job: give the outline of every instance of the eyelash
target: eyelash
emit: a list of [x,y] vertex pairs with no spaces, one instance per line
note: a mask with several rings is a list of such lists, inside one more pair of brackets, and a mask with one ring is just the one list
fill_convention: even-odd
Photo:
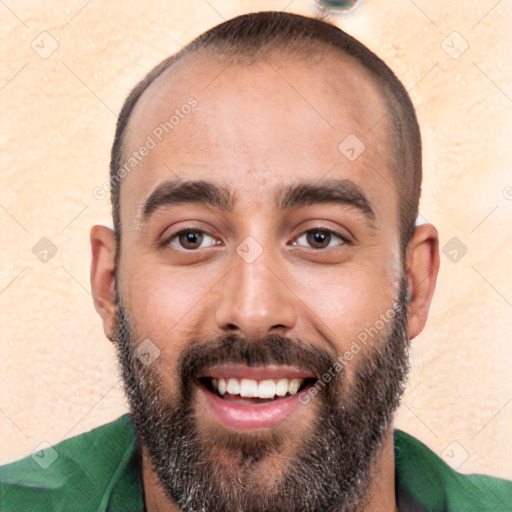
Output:
[[[343,243],[333,248],[340,247],[344,245],[352,245],[352,241],[345,235],[329,228],[317,227],[319,228],[311,228],[299,234],[294,240],[294,242],[304,235],[313,232],[322,232],[339,238]],[[191,232],[196,233],[204,234],[214,239],[215,239],[214,235],[202,229],[190,228],[185,228],[171,235],[162,241],[162,245],[166,246],[171,244],[172,241],[176,239],[182,234]],[[188,252],[195,252],[201,248],[193,249],[186,249],[181,246],[181,250]],[[325,248],[317,249],[319,251],[329,249]],[[293,243],[294,246],[298,244]],[[311,247],[310,248],[314,249],[316,248]]]

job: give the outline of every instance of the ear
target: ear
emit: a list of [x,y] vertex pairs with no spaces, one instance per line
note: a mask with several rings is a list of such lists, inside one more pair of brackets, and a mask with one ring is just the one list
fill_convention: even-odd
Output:
[[92,253],[92,257],[90,273],[90,281],[94,304],[96,310],[102,318],[104,331],[107,337],[110,341],[114,341],[116,337],[116,311],[117,309],[115,301],[115,265],[116,243],[115,235],[112,229],[105,226],[96,225],[91,228],[90,238]]
[[408,323],[407,333],[410,340],[414,338],[424,329],[434,291],[440,263],[438,234],[436,228],[430,224],[423,224],[416,228],[407,250],[406,265],[408,278],[409,300],[407,311]]

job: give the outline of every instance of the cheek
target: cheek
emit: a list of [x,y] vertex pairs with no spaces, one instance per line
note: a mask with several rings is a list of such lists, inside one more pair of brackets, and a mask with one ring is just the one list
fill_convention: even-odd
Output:
[[138,264],[125,280],[126,285],[123,289],[123,299],[131,316],[133,330],[139,339],[148,339],[158,347],[161,357],[159,364],[164,366],[167,373],[171,372],[176,377],[176,367],[178,359],[194,337],[200,334],[201,324],[205,322],[206,307],[210,291],[218,280],[212,273],[190,268],[186,269],[182,268],[178,271],[167,266],[160,266],[154,264],[145,266]]
[[375,265],[348,265],[342,268],[323,269],[320,273],[305,272],[298,279],[302,284],[302,292],[300,296],[305,306],[305,313],[312,323],[317,323],[319,328],[336,346],[338,352],[345,352],[362,333],[369,329],[375,328],[379,331],[383,330],[382,319],[391,309],[397,289],[395,276],[385,268]]

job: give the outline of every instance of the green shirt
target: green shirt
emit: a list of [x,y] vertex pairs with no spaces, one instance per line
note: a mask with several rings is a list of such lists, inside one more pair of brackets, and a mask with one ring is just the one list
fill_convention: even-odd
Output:
[[[126,414],[115,421],[45,449],[23,459],[0,467],[0,512],[141,512],[145,509],[140,467],[140,449],[130,415]],[[459,512],[512,512],[512,482],[483,475],[463,475],[453,470],[440,458],[423,444],[411,436],[399,430],[394,430],[396,464],[396,493],[400,512],[448,511]]]

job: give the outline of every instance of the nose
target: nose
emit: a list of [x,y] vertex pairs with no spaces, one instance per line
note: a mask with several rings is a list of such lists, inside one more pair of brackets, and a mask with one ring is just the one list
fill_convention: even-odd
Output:
[[297,316],[294,300],[296,297],[276,270],[271,268],[261,256],[256,262],[248,263],[240,259],[230,273],[226,276],[222,291],[221,298],[216,310],[216,322],[219,328],[226,333],[235,333],[244,335],[250,339],[260,339],[269,334],[277,334],[284,335],[296,326]]

